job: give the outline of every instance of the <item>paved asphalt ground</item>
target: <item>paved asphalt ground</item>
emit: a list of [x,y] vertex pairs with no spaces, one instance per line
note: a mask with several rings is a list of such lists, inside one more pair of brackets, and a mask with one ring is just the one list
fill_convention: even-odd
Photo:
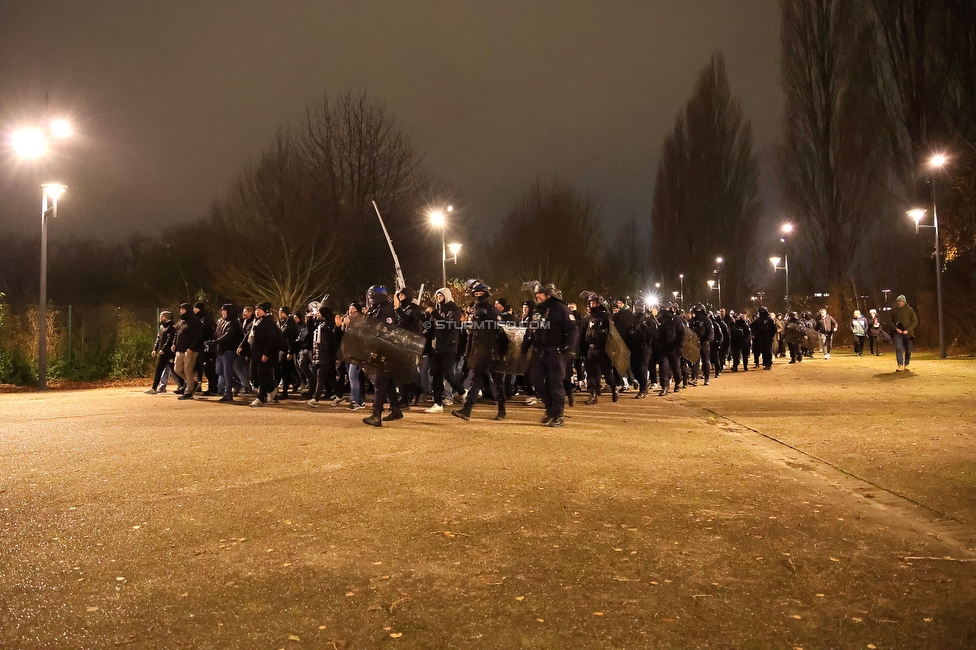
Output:
[[404,420],[378,430],[361,425],[362,412],[292,403],[258,409],[199,400],[189,403],[128,388],[0,395],[0,648],[875,648],[976,648],[976,362],[915,360],[913,374],[894,374],[892,356],[862,359],[835,353],[835,358],[733,374],[675,396],[574,407],[564,429],[541,428],[539,407],[513,405],[507,423],[492,422],[493,406],[480,403],[471,422],[411,411]]

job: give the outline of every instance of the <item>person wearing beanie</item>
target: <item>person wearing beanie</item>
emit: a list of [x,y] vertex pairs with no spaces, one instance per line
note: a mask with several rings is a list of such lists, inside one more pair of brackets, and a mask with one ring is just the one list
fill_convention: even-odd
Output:
[[459,399],[463,393],[463,386],[457,374],[458,339],[461,326],[461,309],[454,301],[450,289],[445,287],[437,290],[435,294],[436,305],[430,315],[429,321],[425,322],[429,364],[432,377],[432,388],[434,404],[424,411],[428,413],[442,413],[444,404],[444,385],[446,380],[454,392],[454,398]]
[[176,331],[170,311],[161,311],[159,321],[159,328],[151,355],[156,358],[157,362],[155,368],[152,387],[145,393],[150,394],[165,393],[168,375],[173,372],[173,364],[175,357],[175,353],[172,349],[175,343]]
[[870,343],[870,351],[873,356],[881,356],[881,344],[879,338],[883,332],[883,324],[877,310],[872,308],[869,313],[866,319],[866,334]]
[[912,343],[915,336],[915,331],[919,323],[916,312],[907,304],[906,296],[902,294],[896,297],[894,306],[888,314],[887,320],[888,328],[895,346],[897,367],[896,372],[908,371],[912,352]]
[[186,383],[179,400],[190,400],[197,385],[195,370],[196,361],[203,348],[203,325],[199,318],[189,309],[189,305],[185,303],[180,307],[180,322],[176,329],[176,337],[172,349],[175,354],[174,372]]
[[[395,304],[398,325],[403,328],[419,335],[424,335],[425,331],[426,313],[415,300],[415,291],[405,286],[397,292],[396,297],[399,304]],[[419,367],[412,382],[398,384],[398,389],[401,408],[409,410],[411,404],[418,404],[422,391],[419,371]]]

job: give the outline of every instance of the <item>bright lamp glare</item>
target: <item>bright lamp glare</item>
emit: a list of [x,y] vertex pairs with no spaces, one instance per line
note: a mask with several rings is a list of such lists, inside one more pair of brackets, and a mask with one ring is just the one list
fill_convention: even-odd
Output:
[[445,223],[445,217],[442,211],[434,211],[430,213],[430,220],[432,225],[436,227],[442,227]]
[[724,261],[725,260],[721,257],[718,257],[716,260],[716,261],[718,264],[722,264]]
[[52,135],[59,138],[71,137],[73,131],[70,123],[64,119],[58,119],[53,121],[52,120],[50,127]]
[[778,267],[781,260],[781,258],[777,257],[773,257],[769,258],[769,260],[774,267]]
[[946,164],[947,160],[946,156],[942,154],[937,154],[932,157],[929,162],[932,167],[936,167],[941,168]]
[[654,292],[649,292],[644,295],[644,300],[648,305],[655,306],[660,304],[660,298],[658,294]]
[[923,209],[916,208],[908,211],[908,215],[918,224],[925,216],[927,211]]
[[708,280],[707,283],[710,288],[714,288],[715,284],[716,284],[715,280]]
[[789,223],[787,223],[782,225],[781,230],[783,233],[788,234],[792,232],[794,228],[793,224]]
[[58,183],[47,183],[42,186],[45,192],[52,200],[56,201],[63,195],[67,188],[65,185]]
[[40,130],[31,128],[18,131],[12,135],[12,145],[18,156],[29,159],[36,158],[44,154],[47,147],[46,139]]
[[463,245],[459,243],[450,243],[447,247],[453,257],[457,257]]

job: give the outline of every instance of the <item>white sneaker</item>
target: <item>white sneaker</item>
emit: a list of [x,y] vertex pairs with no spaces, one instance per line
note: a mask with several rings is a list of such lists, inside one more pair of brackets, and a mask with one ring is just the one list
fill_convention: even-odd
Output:
[[146,394],[153,395],[158,394],[158,391],[155,389],[149,388],[151,389],[146,390],[145,393]]
[[653,390],[657,390],[660,389],[660,385],[657,383],[652,383],[650,388]]
[[317,407],[319,403],[316,399],[313,398],[306,401],[306,404],[313,408]]
[[260,407],[264,405],[264,404],[258,397],[251,402],[250,406],[253,407]]
[[427,408],[424,412],[430,414],[443,413],[443,407],[435,403],[431,407]]
[[831,354],[827,353],[824,355],[824,359],[830,359],[830,355]]
[[525,404],[529,406],[530,406],[534,405],[537,401],[536,397],[530,397],[526,400]]
[[336,397],[330,402],[331,406],[336,407],[340,406],[343,402],[343,399],[340,397]]

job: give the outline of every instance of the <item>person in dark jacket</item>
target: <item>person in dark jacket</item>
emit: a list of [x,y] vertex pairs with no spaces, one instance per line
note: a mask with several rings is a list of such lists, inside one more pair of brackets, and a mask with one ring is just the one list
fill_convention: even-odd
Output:
[[193,392],[197,387],[195,369],[197,357],[203,351],[203,325],[199,318],[192,312],[189,303],[183,303],[180,307],[181,320],[177,327],[176,337],[172,348],[175,353],[174,368],[175,373],[182,378],[185,383],[185,389],[179,399],[184,400],[192,399]]
[[732,352],[732,372],[738,372],[738,367],[741,360],[743,367],[743,371],[748,371],[749,354],[751,346],[752,332],[745,313],[740,313],[735,318],[732,328],[731,334],[732,344],[731,348]]
[[912,352],[912,344],[915,337],[915,330],[919,323],[916,312],[907,304],[907,298],[903,295],[899,295],[896,299],[894,307],[888,314],[887,323],[896,350],[896,359],[898,366],[896,372],[908,371]]
[[488,377],[489,368],[493,360],[507,348],[508,339],[501,327],[499,313],[490,299],[490,287],[480,280],[469,280],[467,286],[475,301],[471,308],[469,322],[470,330],[465,357],[467,361],[469,388],[464,404],[461,408],[452,410],[451,414],[464,420],[469,420],[475,401],[482,393],[488,378],[497,407],[496,420],[503,420],[506,416],[506,398],[504,390],[503,374],[494,372]]
[[719,377],[722,373],[724,362],[721,351],[725,345],[725,341],[728,335],[724,322],[720,319],[716,313],[710,311],[709,316],[713,326],[714,338],[710,347],[711,354],[712,370],[715,377]]
[[674,380],[673,392],[679,392],[682,379],[681,374],[681,358],[680,353],[685,341],[685,335],[684,324],[680,315],[680,308],[675,303],[662,308],[659,312],[659,321],[657,353],[659,357],[657,361],[660,367],[660,397],[668,394],[671,390],[670,383]]
[[464,391],[462,383],[457,375],[457,359],[458,341],[461,324],[461,310],[454,301],[450,289],[445,287],[437,290],[435,294],[436,305],[432,311],[426,323],[427,350],[432,380],[433,405],[424,411],[428,413],[442,413],[444,403],[444,384],[446,380],[454,392],[454,398],[460,399]]
[[[395,383],[392,377],[378,374],[370,376],[375,388],[372,411],[371,415],[363,419],[364,424],[376,427],[381,427],[383,421],[392,421],[404,418],[395,390]],[[366,315],[388,325],[394,325],[398,322],[395,309],[385,287],[380,285],[374,285],[367,291],[367,298],[369,305]],[[390,413],[383,417],[383,411],[387,400],[390,405]]]
[[284,305],[279,309],[277,325],[283,337],[285,344],[278,354],[277,363],[275,374],[276,379],[280,378],[281,386],[280,392],[274,396],[274,400],[289,398],[288,389],[300,391],[301,382],[296,363],[297,357],[300,349],[299,336],[299,326],[292,317],[290,307]]
[[820,308],[816,329],[820,335],[822,351],[824,355],[824,359],[830,359],[830,355],[832,346],[832,338],[838,327],[836,320],[828,314],[826,308]]
[[560,292],[552,282],[544,285],[537,281],[523,283],[523,289],[532,290],[537,303],[529,315],[528,328],[522,343],[523,355],[531,347],[533,351],[530,367],[531,383],[538,395],[542,397],[547,410],[542,423],[551,427],[560,427],[564,425],[564,412],[566,397],[564,384],[567,360],[579,344],[577,338],[580,330],[566,303],[559,298]]
[[649,380],[655,384],[657,379],[654,364],[651,363],[653,342],[657,335],[658,325],[656,318],[644,304],[636,303],[634,313],[634,323],[630,337],[631,365],[638,384],[638,393],[634,399],[643,399],[647,397]]
[[606,346],[609,339],[611,316],[602,299],[597,294],[590,292],[585,292],[580,296],[586,299],[588,306],[588,313],[585,319],[583,330],[588,346],[586,361],[587,386],[590,396],[584,404],[589,405],[598,404],[598,395],[602,392],[601,377],[607,381],[611,388],[613,402],[617,402],[619,397],[617,386],[614,379],[611,361],[606,351]]
[[245,306],[242,311],[242,340],[237,349],[234,362],[234,370],[242,387],[242,393],[247,394],[252,393],[252,388],[249,374],[250,366],[250,355],[248,339],[251,329],[255,320],[253,306]]
[[273,398],[276,391],[275,367],[277,363],[279,353],[285,348],[283,335],[272,315],[272,307],[268,301],[255,306],[255,321],[247,338],[251,357],[251,368],[250,375],[252,383],[259,390],[255,400],[251,402],[250,407],[260,407],[268,403],[269,397]]
[[777,332],[776,324],[771,317],[767,307],[760,307],[758,313],[758,318],[749,326],[753,337],[753,348],[757,361],[761,354],[763,367],[766,371],[772,368],[773,342]]
[[211,340],[211,348],[215,348],[218,379],[218,388],[223,395],[219,401],[224,402],[233,401],[234,381],[234,361],[236,357],[236,352],[243,339],[243,331],[237,313],[237,309],[235,305],[228,303],[221,306],[221,318],[216,322],[214,339]]
[[881,346],[879,338],[882,334],[883,323],[876,309],[870,309],[869,314],[866,320],[866,334],[869,340],[870,346],[870,351],[873,356],[881,356]]
[[216,395],[219,381],[216,369],[216,352],[207,343],[214,338],[216,327],[216,322],[203,301],[197,301],[193,307],[193,311],[201,323],[204,346],[197,358],[195,370],[201,383],[204,377],[207,381],[207,390],[200,395],[211,396]]
[[[426,316],[423,309],[415,300],[415,291],[405,286],[396,293],[397,300],[394,304],[397,316],[397,324],[402,328],[419,335],[424,335]],[[398,386],[398,396],[403,410],[409,410],[411,404],[418,404],[422,393],[419,368],[412,381]]]
[[342,403],[343,386],[338,380],[336,364],[341,329],[336,326],[337,319],[330,308],[323,304],[318,307],[307,321],[309,328],[314,326],[311,353],[311,364],[315,377],[312,387],[312,395],[307,404],[315,408],[324,398],[331,397],[331,406],[338,406]]
[[[170,311],[161,311],[159,321],[160,325],[151,355],[157,359],[152,387],[145,393],[149,394],[156,394],[160,392],[165,392],[165,383],[160,391],[161,381],[165,370],[176,375],[173,371],[173,364],[175,357],[175,353],[172,349],[175,343],[176,331]],[[182,382],[177,375],[178,381]]]
[[689,328],[698,335],[700,348],[700,357],[693,366],[692,377],[692,384],[696,386],[700,369],[702,373],[705,387],[709,385],[711,365],[711,347],[715,337],[714,326],[703,304],[696,304],[692,310],[693,317],[689,323]]

